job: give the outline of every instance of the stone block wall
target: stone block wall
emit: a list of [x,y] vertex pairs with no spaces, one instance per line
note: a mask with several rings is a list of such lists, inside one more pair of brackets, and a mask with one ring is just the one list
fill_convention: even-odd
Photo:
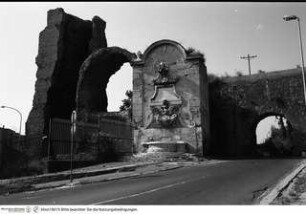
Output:
[[210,125],[210,118],[209,97],[209,87],[208,82],[207,69],[204,63],[200,62],[199,63],[200,84],[200,106],[201,122],[201,128],[200,130],[196,129],[196,130],[200,135],[201,139],[203,142],[203,146],[202,151],[204,155],[209,155],[211,152],[211,142],[210,138],[211,134]]

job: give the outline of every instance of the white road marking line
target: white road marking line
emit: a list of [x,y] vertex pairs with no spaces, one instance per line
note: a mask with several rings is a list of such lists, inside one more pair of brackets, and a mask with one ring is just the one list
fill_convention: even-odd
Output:
[[136,197],[142,195],[147,194],[161,190],[169,188],[180,185],[192,182],[203,179],[206,176],[201,176],[200,178],[194,179],[183,181],[176,183],[168,185],[153,189],[139,193],[134,194],[126,196],[124,196],[117,198],[104,201],[102,201],[91,204],[89,205],[98,205],[103,204],[120,200],[129,198]]
[[22,199],[27,200],[35,199],[36,198],[41,198],[38,196],[25,196],[27,197],[23,197]]

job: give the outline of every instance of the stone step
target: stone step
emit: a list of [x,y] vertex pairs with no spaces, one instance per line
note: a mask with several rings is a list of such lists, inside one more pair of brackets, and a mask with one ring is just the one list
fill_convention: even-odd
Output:
[[186,151],[186,146],[187,144],[183,141],[153,141],[149,142],[145,142],[141,145],[147,149],[146,151],[147,153],[166,152],[180,152],[185,153]]
[[197,159],[197,157],[193,154],[182,152],[157,152],[153,153],[139,153],[133,156],[135,157],[131,158],[135,161],[176,161],[196,161]]

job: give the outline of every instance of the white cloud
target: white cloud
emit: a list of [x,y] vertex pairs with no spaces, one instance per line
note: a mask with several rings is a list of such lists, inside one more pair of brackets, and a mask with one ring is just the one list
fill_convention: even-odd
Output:
[[262,24],[258,24],[256,27],[256,30],[263,30],[264,26]]

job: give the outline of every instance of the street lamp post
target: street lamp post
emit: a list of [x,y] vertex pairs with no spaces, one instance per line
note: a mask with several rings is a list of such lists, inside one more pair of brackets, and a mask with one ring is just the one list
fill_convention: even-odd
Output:
[[305,104],[306,106],[306,91],[305,80],[304,65],[303,48],[301,36],[301,35],[300,18],[294,15],[288,16],[287,15],[283,17],[283,20],[286,21],[297,20],[298,26],[299,41],[300,45],[300,52],[301,58],[302,70],[303,86],[304,94]]
[[1,106],[1,108],[8,108],[16,111],[20,116],[20,121],[19,130],[19,134],[21,137],[21,133],[22,121],[22,115],[20,111],[12,107],[6,106]]

